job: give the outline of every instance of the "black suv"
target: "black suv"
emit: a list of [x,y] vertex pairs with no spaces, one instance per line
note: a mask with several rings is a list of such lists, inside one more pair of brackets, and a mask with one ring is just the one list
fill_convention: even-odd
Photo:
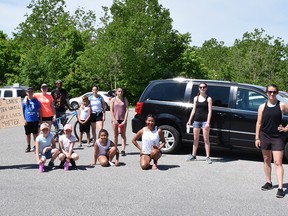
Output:
[[[142,94],[139,101],[136,105],[135,109],[136,113],[132,121],[132,131],[135,133],[145,125],[145,117],[149,114],[155,115],[156,124],[162,128],[166,141],[166,145],[162,152],[169,153],[174,153],[184,142],[192,144],[193,140],[193,132],[192,128],[187,134],[186,128],[186,124],[189,118],[190,113],[193,107],[193,98],[197,95],[200,81],[208,84],[207,95],[211,97],[213,101],[212,114],[210,125],[210,143],[219,147],[246,149],[249,150],[256,150],[255,145],[255,129],[257,118],[257,113],[259,105],[265,102],[267,98],[265,91],[265,87],[254,85],[238,83],[227,81],[202,80],[179,78],[174,79],[158,80],[151,81]],[[288,116],[284,115],[283,121],[283,125],[288,124]],[[285,157],[288,158],[288,144],[285,147]],[[286,102],[280,95],[277,95],[278,100]]]

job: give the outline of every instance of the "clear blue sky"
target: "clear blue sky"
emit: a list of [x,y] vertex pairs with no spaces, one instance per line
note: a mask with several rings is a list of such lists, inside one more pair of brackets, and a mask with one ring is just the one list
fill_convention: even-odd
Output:
[[[177,30],[181,33],[189,32],[192,37],[192,45],[201,46],[204,41],[215,37],[219,41],[224,41],[225,45],[229,46],[233,45],[235,39],[241,39],[244,32],[253,32],[255,28],[259,29],[263,28],[268,35],[281,38],[288,44],[288,1],[286,0],[223,0],[159,0],[159,3],[170,10],[170,15],[173,20],[173,28]],[[24,16],[28,11],[27,6],[30,0],[0,0],[0,29],[10,37],[19,23],[25,20]],[[113,0],[66,0],[68,10],[74,11],[77,6],[81,6],[88,10],[94,10],[99,17],[102,16],[101,11],[101,5],[111,6]]]

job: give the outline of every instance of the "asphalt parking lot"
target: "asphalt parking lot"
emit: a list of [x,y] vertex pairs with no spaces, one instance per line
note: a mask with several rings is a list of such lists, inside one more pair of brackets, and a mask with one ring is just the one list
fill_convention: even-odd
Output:
[[[265,182],[261,156],[249,153],[224,151],[219,149],[211,151],[213,164],[208,165],[201,150],[197,161],[191,162],[184,161],[191,148],[184,148],[178,154],[170,155],[164,155],[159,161],[159,170],[140,170],[138,151],[131,142],[132,135],[130,123],[127,132],[127,156],[120,158],[120,167],[101,167],[97,165],[93,167],[89,166],[93,158],[93,148],[82,147],[75,150],[80,156],[77,170],[66,171],[57,169],[39,174],[34,153],[25,153],[25,142],[24,129],[20,127],[0,130],[0,193],[1,197],[0,206],[0,215],[134,215],[234,215],[287,215],[288,209],[288,194],[282,199],[276,198],[277,184],[272,191],[263,192],[259,189]],[[110,113],[107,111],[107,119],[104,126],[111,133]],[[288,176],[284,175],[284,189],[287,190],[288,184]],[[272,182],[276,185],[276,174],[273,166]],[[129,114],[129,124],[134,113],[132,109]],[[287,163],[283,170],[288,171]],[[58,158],[54,164],[59,164]]]

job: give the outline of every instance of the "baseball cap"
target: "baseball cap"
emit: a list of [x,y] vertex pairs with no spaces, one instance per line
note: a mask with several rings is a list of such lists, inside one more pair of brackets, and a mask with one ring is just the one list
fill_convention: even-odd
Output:
[[58,80],[54,83],[62,83],[62,80]]
[[29,87],[25,90],[28,92],[29,91],[33,91],[33,88],[31,87]]
[[48,123],[44,122],[46,123],[42,123],[40,127],[40,129],[41,131],[45,129],[45,128],[49,129],[50,128]]
[[48,87],[48,85],[44,83],[41,85],[41,88],[46,87]]
[[66,124],[64,127],[64,131],[68,130],[72,131],[72,125],[70,124]]

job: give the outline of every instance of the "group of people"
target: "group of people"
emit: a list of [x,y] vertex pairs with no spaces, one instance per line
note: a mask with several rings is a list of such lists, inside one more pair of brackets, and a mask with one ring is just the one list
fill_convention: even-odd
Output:
[[[278,189],[276,195],[277,198],[282,198],[286,195],[283,190],[283,181],[284,171],[282,163],[285,144],[285,136],[284,132],[288,132],[288,124],[284,127],[282,124],[283,114],[288,114],[288,104],[279,101],[276,97],[279,91],[277,86],[273,84],[269,84],[266,88],[267,101],[259,106],[258,111],[258,115],[256,124],[255,143],[256,148],[261,149],[264,161],[264,170],[266,182],[261,188],[261,190],[265,191],[273,189],[273,185],[271,181],[271,163],[273,159],[276,170],[276,172],[278,183]],[[199,91],[198,95],[194,97],[194,107],[190,115],[187,125],[189,127],[193,118],[193,128],[194,140],[192,150],[192,154],[188,154],[187,161],[191,161],[196,160],[196,156],[199,140],[199,134],[202,127],[203,139],[205,144],[206,156],[206,161],[210,164],[212,163],[210,156],[210,144],[209,139],[210,123],[212,112],[212,98],[207,95],[206,92],[208,87],[206,83],[203,82],[199,84]]]
[[[68,124],[64,128],[65,134],[59,138],[59,149],[56,148],[55,140],[49,131],[52,123],[58,115],[65,113],[60,107],[67,106],[67,102],[62,101],[68,95],[63,91],[59,94],[65,96],[60,100],[46,93],[48,89],[46,84],[41,84],[41,93],[37,94],[33,94],[33,88],[27,88],[27,97],[23,102],[23,110],[26,121],[25,130],[27,145],[26,152],[30,151],[31,132],[33,134],[36,146],[36,157],[41,169],[47,158],[52,158],[48,165],[54,167],[54,161],[58,155],[60,162],[60,167],[65,167],[70,161],[74,169],[76,166],[75,162],[79,157],[73,150],[76,139],[72,134],[72,126]],[[109,135],[107,130],[103,129],[103,123],[105,120],[105,106],[103,98],[97,94],[98,89],[95,85],[92,89],[93,94],[90,98],[83,96],[83,101],[79,109],[78,116],[80,123],[80,134],[79,145],[82,146],[82,141],[83,133],[87,133],[88,143],[90,139],[90,127],[92,128],[92,132],[94,143],[94,159],[91,165],[95,165],[99,161],[100,165],[104,166],[111,165],[119,166],[119,152],[117,147],[119,133],[121,136],[121,155],[125,157],[126,135],[126,131],[128,115],[128,101],[123,95],[123,88],[116,88],[116,95],[111,101],[110,109],[112,120],[112,126],[114,134],[113,141],[109,139]],[[285,143],[283,134],[288,131],[288,126],[282,126],[283,113],[288,113],[288,104],[278,101],[276,97],[278,93],[278,86],[271,84],[266,87],[267,101],[259,106],[256,127],[255,146],[261,149],[264,161],[264,170],[266,182],[261,188],[264,191],[273,189],[271,178],[271,163],[273,158],[275,166],[278,183],[278,189],[275,197],[284,198],[283,183],[284,172],[282,162]],[[210,157],[210,144],[209,140],[210,124],[212,113],[212,99],[206,93],[208,87],[206,83],[202,82],[199,85],[199,93],[194,98],[194,107],[191,112],[187,125],[189,128],[193,118],[193,130],[194,140],[192,148],[192,154],[188,154],[187,161],[191,161],[196,160],[196,156],[199,143],[200,130],[202,129],[206,153],[206,160],[208,164],[212,164]],[[145,121],[147,125],[137,132],[131,142],[140,150],[140,165],[142,169],[149,169],[151,160],[153,160],[152,169],[157,169],[157,163],[162,154],[161,150],[165,145],[165,140],[161,128],[157,128],[153,115],[148,115]],[[56,81],[58,92],[61,87],[62,82]],[[38,126],[39,122],[43,122],[40,127],[41,132],[38,137]],[[141,147],[138,142],[139,138],[143,138]],[[99,132],[98,139],[96,139],[96,127]],[[115,163],[111,162],[116,155]]]
[[[47,159],[51,159],[48,165],[52,170],[55,167],[54,162],[58,155],[60,162],[59,167],[67,170],[70,162],[73,169],[77,169],[75,161],[79,160],[79,155],[73,151],[75,145],[76,139],[72,132],[72,127],[69,123],[64,125],[64,134],[59,137],[59,147],[57,148],[55,139],[50,131],[52,125],[55,120],[65,114],[66,110],[70,109],[68,99],[68,95],[66,90],[62,88],[62,80],[56,80],[56,89],[52,90],[50,95],[47,93],[48,89],[48,84],[41,84],[41,93],[34,93],[33,88],[29,87],[26,91],[27,95],[23,101],[23,110],[25,121],[25,130],[27,147],[25,152],[35,151],[40,173],[44,171],[44,165]],[[111,99],[110,108],[111,118],[112,116],[113,141],[109,139],[109,135],[107,130],[103,129],[103,125],[105,120],[105,102],[101,95],[97,94],[99,87],[93,86],[91,97],[83,96],[81,105],[78,111],[79,128],[80,132],[79,141],[79,147],[82,147],[82,141],[85,132],[87,137],[87,146],[90,147],[90,129],[92,130],[94,153],[94,157],[91,165],[95,165],[98,161],[101,166],[114,165],[119,166],[119,155],[125,156],[126,140],[126,131],[128,115],[129,111],[127,98],[123,96],[123,88],[116,88],[115,97]],[[165,140],[161,129],[155,126],[155,120],[153,116],[147,116],[146,122],[147,126],[145,127],[136,134],[132,141],[140,151],[140,165],[142,169],[148,169],[152,158],[154,162],[152,168],[157,170],[157,162],[162,154],[160,149],[164,146]],[[117,147],[119,134],[121,137],[121,153]],[[142,135],[142,147],[136,142]],[[31,134],[33,134],[34,145],[31,149]],[[96,130],[98,130],[98,140],[96,137]],[[111,162],[116,155],[115,163]]]

